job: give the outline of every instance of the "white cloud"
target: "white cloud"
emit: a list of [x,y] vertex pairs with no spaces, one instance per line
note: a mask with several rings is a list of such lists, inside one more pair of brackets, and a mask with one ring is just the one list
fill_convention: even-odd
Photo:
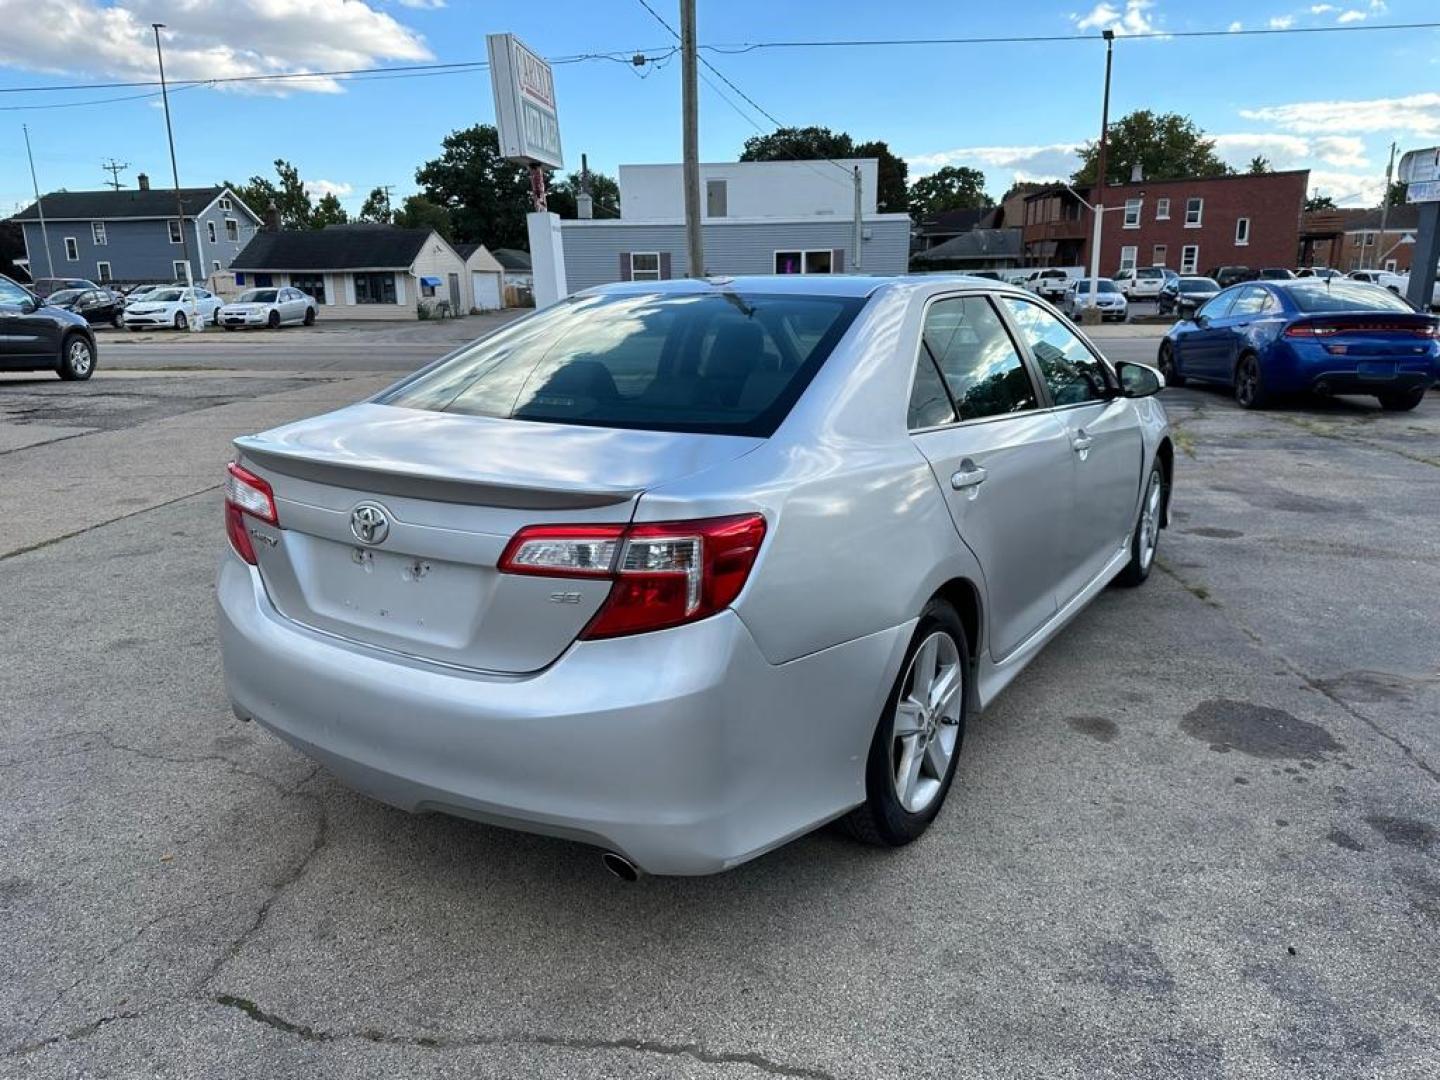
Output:
[[446,5],[446,0],[397,0],[401,5],[408,8],[417,9],[428,9],[430,10],[444,8]]
[[974,167],[1036,172],[1046,175],[1067,175],[1077,169],[1079,143],[1057,143],[1045,145],[1013,146],[990,146],[959,148],[911,156],[906,159],[913,172],[923,174],[948,165],[965,165]]
[[1314,152],[1319,159],[1328,164],[1340,168],[1367,168],[1370,163],[1365,153],[1364,140],[1357,136],[1321,136],[1314,140]]
[[1296,18],[1292,15],[1286,15],[1269,18],[1268,25],[1270,29],[1279,30],[1288,29],[1293,26]]
[[1321,3],[1310,6],[1309,11],[1311,15],[1321,15],[1338,10],[1334,5],[1326,3]]
[[[421,37],[388,14],[357,0],[132,0],[123,8],[91,0],[0,0],[0,66],[102,78],[153,79],[156,71],[152,21],[170,24],[164,32],[166,75],[175,80],[235,77],[298,70],[326,70],[368,67],[385,60],[423,61],[433,56]],[[293,91],[338,92],[342,85],[335,79],[316,78],[239,85],[254,92],[283,93]]]
[[1370,207],[1379,205],[1383,195],[1384,183],[1383,177],[1367,173],[1358,174],[1339,171],[1311,170],[1309,190],[1311,195],[1329,195],[1339,206]]
[[1237,20],[1230,23],[1228,29],[1229,32],[1234,33],[1242,31],[1244,28],[1242,21]]
[[1345,10],[1336,20],[1338,24],[1349,24],[1365,20],[1367,17],[1367,13],[1356,9]]
[[1217,154],[1230,165],[1243,169],[1255,155],[1265,156],[1274,168],[1281,169],[1295,167],[1312,152],[1310,141],[1299,136],[1277,133],[1235,133],[1212,136]]
[[1155,4],[1155,0],[1124,0],[1123,9],[1118,8],[1108,0],[1100,0],[1087,14],[1070,16],[1078,30],[1112,30],[1119,36],[1155,33],[1158,28],[1150,13]]
[[1273,124],[1285,130],[1301,133],[1380,132],[1401,132],[1424,137],[1440,134],[1440,92],[1428,92],[1396,98],[1304,102],[1239,110],[1245,119]]
[[306,192],[316,199],[331,194],[341,198],[353,193],[353,185],[345,182],[336,182],[324,179],[306,180],[302,183]]

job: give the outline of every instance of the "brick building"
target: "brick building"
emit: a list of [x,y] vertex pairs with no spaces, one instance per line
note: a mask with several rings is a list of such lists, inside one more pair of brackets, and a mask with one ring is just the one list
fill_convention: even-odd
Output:
[[[1106,276],[1134,266],[1165,266],[1183,273],[1200,273],[1224,265],[1292,267],[1296,261],[1309,171],[1300,170],[1256,175],[1237,175],[1202,179],[1146,180],[1106,186],[1100,272]],[[1022,232],[1026,266],[1089,266],[1093,216],[1067,187],[1055,184],[1027,196]],[[1077,189],[1087,202],[1095,201],[1090,189]]]

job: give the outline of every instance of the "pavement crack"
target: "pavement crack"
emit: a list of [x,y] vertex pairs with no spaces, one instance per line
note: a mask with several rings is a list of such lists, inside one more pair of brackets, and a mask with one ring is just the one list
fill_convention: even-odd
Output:
[[4,1057],[18,1057],[59,1044],[77,1041],[93,1036],[106,1026],[112,1023],[140,1018],[145,1015],[145,1010],[108,1014],[88,1023],[47,1038],[21,1044],[5,1053]]
[[1351,717],[1397,748],[1408,761],[1436,782],[1440,782],[1440,770],[1430,764],[1407,742],[1358,709],[1342,697],[1325,681],[1311,676],[1294,661],[1267,642],[1262,635],[1214,599],[1205,587],[1189,582],[1168,565],[1157,559],[1154,565],[1206,605],[1226,612],[1225,619],[1249,639],[1253,644],[1283,665],[1293,676],[1330,701]]
[[291,1020],[262,1008],[253,1001],[230,994],[222,994],[213,999],[216,1004],[240,1011],[251,1020],[308,1042],[329,1043],[351,1040],[385,1045],[437,1050],[456,1050],[492,1047],[525,1046],[591,1051],[624,1051],[667,1057],[687,1058],[705,1064],[748,1065],[768,1075],[803,1080],[837,1080],[834,1074],[814,1067],[777,1062],[758,1053],[711,1051],[695,1043],[671,1043],[654,1040],[593,1038],[532,1033],[501,1033],[485,1035],[458,1036],[394,1033],[372,1028],[330,1030]]
[[143,508],[95,523],[27,545],[6,551],[0,551],[0,561],[6,560],[55,545],[65,540],[80,536],[109,525],[176,504],[199,495],[220,489],[224,484],[212,484],[167,500],[152,504]]

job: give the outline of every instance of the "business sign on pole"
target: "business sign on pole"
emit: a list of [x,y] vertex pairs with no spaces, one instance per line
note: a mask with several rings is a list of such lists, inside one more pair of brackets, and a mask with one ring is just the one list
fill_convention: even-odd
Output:
[[511,160],[556,169],[564,168],[552,71],[549,65],[511,34],[486,35],[501,155]]
[[1407,184],[1416,184],[1440,181],[1440,147],[1432,147],[1427,149],[1407,152],[1400,160],[1396,179]]
[[1440,201],[1440,180],[1410,182],[1407,189],[1407,202],[1413,204]]

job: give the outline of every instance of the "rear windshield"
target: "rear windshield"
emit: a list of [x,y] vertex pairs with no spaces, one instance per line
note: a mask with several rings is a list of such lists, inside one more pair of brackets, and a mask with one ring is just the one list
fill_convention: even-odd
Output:
[[862,298],[820,296],[717,293],[592,296],[561,303],[479,342],[376,398],[382,405],[539,422],[667,431],[769,436],[782,421],[865,302]]
[[1404,300],[1379,286],[1336,278],[1325,284],[1318,281],[1312,284],[1290,286],[1288,293],[1298,308],[1305,312],[1386,311],[1412,312],[1413,308]]

